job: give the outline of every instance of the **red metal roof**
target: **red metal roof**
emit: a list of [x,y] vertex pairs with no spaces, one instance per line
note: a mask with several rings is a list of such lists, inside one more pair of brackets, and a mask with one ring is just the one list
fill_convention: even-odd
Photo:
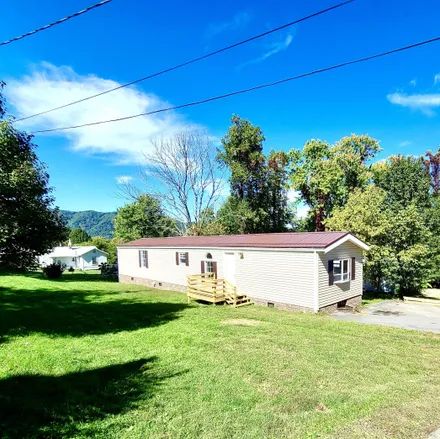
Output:
[[173,247],[177,248],[192,247],[201,247],[205,248],[224,247],[238,248],[243,247],[270,248],[325,248],[331,245],[348,234],[347,232],[290,232],[286,233],[257,234],[237,235],[199,236],[168,237],[170,238],[144,238],[120,245],[117,247]]

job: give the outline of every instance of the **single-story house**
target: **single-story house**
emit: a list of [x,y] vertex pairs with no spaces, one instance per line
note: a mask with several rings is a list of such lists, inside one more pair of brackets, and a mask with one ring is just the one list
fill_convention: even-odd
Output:
[[53,248],[49,253],[39,256],[38,261],[41,266],[49,265],[53,263],[63,264],[68,268],[72,267],[72,268],[80,270],[91,270],[98,269],[100,264],[107,262],[107,253],[99,249],[95,246],[72,246],[69,241],[69,246],[62,246]]
[[367,245],[348,232],[308,232],[303,233],[284,233],[214,236],[197,236],[141,239],[118,246],[119,281],[123,283],[133,283],[185,292],[188,275],[211,272],[219,279],[225,279],[235,286],[239,292],[248,296],[255,304],[286,309],[317,312],[321,310],[329,310],[339,306],[354,306],[360,303],[363,290],[363,252],[369,249]]

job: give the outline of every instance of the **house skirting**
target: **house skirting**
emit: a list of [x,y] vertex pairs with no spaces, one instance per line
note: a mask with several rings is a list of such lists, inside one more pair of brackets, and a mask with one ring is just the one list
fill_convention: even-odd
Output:
[[158,289],[176,291],[186,293],[186,285],[181,285],[160,281],[155,280],[136,277],[125,275],[119,274],[119,282],[121,283],[143,285],[149,287]]
[[249,296],[254,304],[265,307],[269,307],[269,304],[273,304],[273,307],[278,309],[290,311],[303,312],[313,312],[313,308],[305,307],[297,305],[282,303],[264,299],[257,299]]
[[[362,295],[357,295],[359,296],[356,296],[346,300],[346,306],[353,308],[355,308],[361,305],[362,299]],[[337,310],[337,303],[322,307],[319,310],[319,312],[333,312]]]
[[[121,283],[143,285],[152,288],[175,291],[185,293],[187,288],[185,285],[174,284],[166,282],[120,274],[119,277],[119,282]],[[278,302],[267,299],[259,299],[249,296],[253,303],[260,306],[267,307],[272,303],[274,308],[290,311],[303,312],[314,312],[313,308],[300,306],[299,305],[289,304]],[[359,306],[362,300],[362,295],[358,295],[347,300],[346,305],[353,308]],[[334,312],[337,308],[337,303],[336,303],[320,308],[318,312]]]

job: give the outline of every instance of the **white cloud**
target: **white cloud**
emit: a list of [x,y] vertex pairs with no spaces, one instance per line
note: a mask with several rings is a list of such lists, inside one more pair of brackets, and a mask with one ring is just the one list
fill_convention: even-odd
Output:
[[414,87],[416,87],[417,83],[417,79],[414,79],[410,81],[410,85]]
[[256,58],[246,62],[238,66],[238,69],[241,69],[249,65],[259,63],[264,61],[274,55],[280,52],[284,51],[290,46],[292,42],[294,37],[294,33],[289,33],[286,37],[279,41],[271,44],[268,46],[266,52]]
[[[140,163],[143,158],[142,151],[148,151],[151,146],[149,140],[157,136],[166,137],[192,125],[174,112],[142,117],[130,120],[53,133],[49,135],[68,139],[70,147],[76,151],[91,154],[100,154],[117,163],[123,164]],[[40,112],[118,86],[117,82],[92,75],[78,75],[72,68],[65,66],[58,67],[48,63],[43,63],[34,69],[31,75],[9,80],[5,91],[9,102],[15,108],[17,117],[21,117]],[[154,94],[142,92],[132,87],[122,89],[84,102],[18,123],[18,127],[31,131],[53,127],[77,125],[98,120],[112,119],[149,111],[169,106],[170,104]]]
[[405,147],[411,145],[411,142],[406,140],[407,141],[403,141],[398,145],[401,147]]
[[231,20],[219,23],[211,23],[207,26],[206,33],[207,37],[210,38],[227,31],[239,29],[238,28],[245,25],[250,21],[251,17],[249,13],[245,11],[240,11],[234,15],[234,16]]
[[126,184],[133,180],[133,177],[129,176],[118,176],[120,177],[116,177],[116,179],[117,183],[122,184]]
[[437,73],[434,77],[434,85],[438,85],[436,84],[440,83],[440,72],[438,75]]
[[399,93],[395,93],[387,95],[387,99],[393,104],[398,105],[416,110],[420,110],[427,115],[431,116],[435,114],[433,108],[440,107],[440,94],[416,94],[410,95]]

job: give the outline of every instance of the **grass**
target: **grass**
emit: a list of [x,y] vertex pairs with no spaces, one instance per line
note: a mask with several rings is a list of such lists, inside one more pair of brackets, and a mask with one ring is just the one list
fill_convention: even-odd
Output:
[[64,274],[60,280],[46,281],[38,274],[0,277],[0,432],[1,438],[147,438],[152,439],[207,438],[272,439],[295,438],[426,438],[429,432],[440,426],[440,335],[338,321],[325,316],[294,313],[256,307],[236,309],[222,306],[187,305],[184,294],[152,290],[142,287],[100,281],[96,274]]

